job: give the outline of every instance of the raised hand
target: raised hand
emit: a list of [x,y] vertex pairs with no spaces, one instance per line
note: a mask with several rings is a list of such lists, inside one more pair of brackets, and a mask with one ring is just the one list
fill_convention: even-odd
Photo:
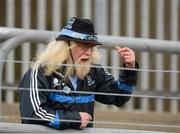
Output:
[[127,47],[122,47],[122,48],[118,46],[115,46],[115,48],[120,56],[123,62],[124,64],[125,62],[126,67],[130,68],[134,68],[135,66],[135,54],[133,50]]

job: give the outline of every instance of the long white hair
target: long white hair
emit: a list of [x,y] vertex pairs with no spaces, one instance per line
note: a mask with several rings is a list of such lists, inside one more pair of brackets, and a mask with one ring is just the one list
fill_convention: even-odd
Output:
[[[67,41],[59,41],[53,40],[55,41],[50,42],[44,51],[36,58],[34,63],[30,66],[33,68],[38,68],[41,64],[41,66],[45,67],[45,75],[49,75],[51,74],[58,69],[60,69],[62,66],[62,64],[67,64],[67,60],[69,59],[70,55],[70,49],[76,45],[76,42],[74,42],[70,41],[70,47]],[[100,57],[100,54],[96,48],[93,48],[93,53],[91,57],[91,64],[95,64],[99,61]],[[71,75],[72,71],[71,67],[68,69],[67,67],[65,74],[65,76],[67,76]]]

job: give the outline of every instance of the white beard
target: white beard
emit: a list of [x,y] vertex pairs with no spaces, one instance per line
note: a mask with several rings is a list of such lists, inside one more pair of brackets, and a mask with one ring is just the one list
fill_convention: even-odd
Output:
[[86,76],[90,71],[90,67],[91,63],[89,59],[88,61],[84,62],[82,62],[75,64],[78,66],[70,66],[66,67],[66,77],[71,77],[69,76],[78,75],[76,76],[82,80],[84,80],[84,79]]
[[90,61],[87,61],[87,62],[79,64],[77,65],[84,65],[82,66],[77,66],[75,67],[77,78],[78,76],[81,80],[85,80],[84,79],[86,76],[90,71],[90,64],[91,66]]

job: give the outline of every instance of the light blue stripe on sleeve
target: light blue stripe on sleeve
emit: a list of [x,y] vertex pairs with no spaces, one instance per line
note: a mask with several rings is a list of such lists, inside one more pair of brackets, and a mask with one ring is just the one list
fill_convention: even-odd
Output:
[[115,85],[116,83],[116,88],[118,88],[120,90],[130,93],[132,93],[133,89],[133,88],[132,84],[127,84],[123,82],[119,81],[116,81]]
[[81,96],[75,97],[76,103],[87,103],[95,101],[94,100],[94,95],[89,95],[91,96]]
[[56,112],[55,118],[50,124],[49,122],[49,126],[51,126],[55,128],[59,128],[60,124],[60,121],[59,116],[57,110]]

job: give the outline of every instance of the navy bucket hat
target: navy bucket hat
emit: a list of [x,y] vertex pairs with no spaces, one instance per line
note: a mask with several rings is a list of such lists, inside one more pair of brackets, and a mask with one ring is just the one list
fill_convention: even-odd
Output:
[[68,22],[66,26],[62,29],[59,35],[56,39],[57,41],[59,40],[63,40],[74,41],[86,43],[91,43],[95,45],[102,45],[102,44],[98,42],[97,32],[96,34],[94,30],[94,25],[92,21],[88,19],[82,19],[74,17],[71,17]]

